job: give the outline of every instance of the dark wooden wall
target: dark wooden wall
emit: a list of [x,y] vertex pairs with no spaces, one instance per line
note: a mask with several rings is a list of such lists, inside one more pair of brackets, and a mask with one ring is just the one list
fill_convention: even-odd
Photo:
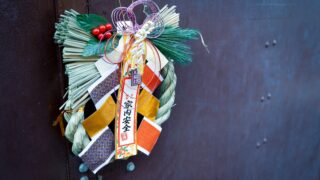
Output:
[[[171,118],[164,125],[161,137],[150,157],[141,156],[130,159],[136,164],[136,170],[132,173],[125,172],[126,161],[120,161],[110,165],[99,173],[106,179],[242,179],[316,180],[320,178],[320,56],[320,0],[211,0],[192,1],[178,0],[158,0],[161,6],[165,4],[176,5],[181,13],[182,26],[200,29],[212,52],[208,55],[199,42],[193,43],[194,55],[194,63],[189,66],[176,66],[178,76],[177,99]],[[112,9],[118,6],[117,0],[23,0],[0,0],[0,33],[1,37],[0,50],[1,54],[0,67],[1,86],[0,115],[0,179],[78,179],[82,176],[77,169],[80,161],[71,154],[69,145],[60,135],[58,129],[52,129],[51,124],[58,112],[57,108],[61,101],[64,87],[63,68],[57,46],[53,43],[54,21],[66,9],[72,8],[83,13],[99,13],[109,18]],[[129,4],[129,1],[122,1],[123,6]],[[97,179],[90,174],[90,179]]]

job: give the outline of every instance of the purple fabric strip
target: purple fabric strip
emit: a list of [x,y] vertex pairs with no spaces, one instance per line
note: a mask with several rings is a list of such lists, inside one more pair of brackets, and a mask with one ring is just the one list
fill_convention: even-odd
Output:
[[87,166],[88,164],[89,169],[95,173],[97,171],[101,168],[100,166],[104,164],[107,165],[106,161],[111,158],[109,157],[113,154],[115,147],[114,140],[114,136],[111,130],[108,128],[109,129],[105,130],[101,136],[97,138],[97,139],[93,144],[89,144],[89,149],[81,156],[80,157]]
[[103,99],[103,95],[104,96],[118,85],[119,85],[118,69],[117,71],[116,69],[113,73],[108,76],[100,83],[90,92],[90,96],[94,103],[95,104],[97,104],[102,97]]

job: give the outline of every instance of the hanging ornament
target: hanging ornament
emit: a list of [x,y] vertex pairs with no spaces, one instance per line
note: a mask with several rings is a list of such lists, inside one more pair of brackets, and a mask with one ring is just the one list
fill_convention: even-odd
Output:
[[[56,25],[56,31],[54,36],[55,42],[63,47],[63,60],[68,78],[68,86],[65,103],[59,108],[63,111],[53,125],[60,124],[61,130],[68,140],[73,143],[72,152],[81,158],[88,168],[95,173],[115,159],[127,159],[138,154],[139,151],[149,156],[161,133],[161,126],[169,117],[175,100],[176,75],[174,71],[174,63],[187,64],[192,61],[192,52],[186,41],[201,38],[204,46],[206,47],[199,31],[192,29],[184,29],[179,26],[180,19],[175,6],[170,7],[166,5],[161,10],[156,3],[150,0],[137,0],[128,7],[115,8],[111,14],[111,23],[103,17],[93,14],[80,14],[73,10],[65,11]],[[146,17],[142,24],[138,24],[134,9],[138,6],[143,6]],[[84,115],[85,107],[90,100],[97,110],[88,116]],[[64,131],[63,118],[68,123]],[[108,127],[114,122],[114,131]]]

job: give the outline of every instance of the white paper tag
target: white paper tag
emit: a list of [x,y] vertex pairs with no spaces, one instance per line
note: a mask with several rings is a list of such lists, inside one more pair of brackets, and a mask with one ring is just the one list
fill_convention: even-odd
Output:
[[137,95],[139,86],[131,86],[131,78],[130,80],[129,78],[124,80],[123,94],[122,95],[120,99],[120,104],[119,125],[119,145],[121,146],[130,144],[135,143],[135,125],[136,107]]

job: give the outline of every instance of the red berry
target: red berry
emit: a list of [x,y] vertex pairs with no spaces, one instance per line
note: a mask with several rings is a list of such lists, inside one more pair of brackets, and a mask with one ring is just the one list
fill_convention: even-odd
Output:
[[100,34],[100,30],[97,28],[95,28],[92,30],[92,34],[96,36]]
[[112,24],[109,23],[105,25],[107,31],[108,30],[112,30],[113,26],[112,28]]
[[102,25],[99,26],[100,33],[104,33],[106,30],[106,26]]
[[98,38],[101,42],[104,38],[104,33],[103,35],[102,33],[98,35]]
[[106,34],[105,32],[105,38],[108,39],[112,37],[112,33],[111,32],[107,32]]

